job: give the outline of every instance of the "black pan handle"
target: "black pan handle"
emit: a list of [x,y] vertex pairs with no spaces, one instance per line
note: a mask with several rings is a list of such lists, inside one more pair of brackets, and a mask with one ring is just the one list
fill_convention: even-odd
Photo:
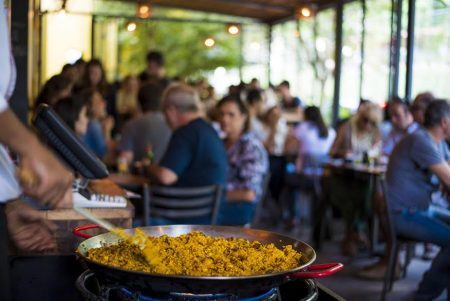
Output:
[[83,238],[90,238],[93,236],[83,232],[82,231],[90,229],[96,229],[101,227],[97,224],[85,224],[87,225],[83,225],[75,227],[72,231],[72,233],[76,236]]
[[288,278],[299,278],[303,279],[308,278],[318,278],[327,277],[343,269],[344,265],[341,263],[325,263],[323,264],[319,264],[311,265],[307,267],[302,271],[290,274]]

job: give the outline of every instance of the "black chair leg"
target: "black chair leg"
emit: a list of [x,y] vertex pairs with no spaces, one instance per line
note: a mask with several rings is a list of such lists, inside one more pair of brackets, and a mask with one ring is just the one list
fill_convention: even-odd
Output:
[[393,242],[389,255],[388,264],[387,270],[384,279],[383,287],[381,295],[381,301],[385,301],[386,299],[387,294],[392,288],[392,284],[395,277],[395,269],[397,261],[398,255],[398,250],[399,250],[397,242]]
[[407,269],[414,255],[415,251],[415,244],[413,243],[408,243],[406,247],[406,252],[405,263],[404,265],[402,278],[405,278],[407,275]]
[[393,284],[395,280],[396,272],[396,268],[399,258],[400,243],[396,242],[393,249],[392,262],[390,266],[389,267],[390,278],[388,290],[389,292],[392,291]]
[[143,193],[142,191],[143,197],[143,211],[144,219],[143,217],[144,222],[144,226],[149,226],[150,224],[150,190],[148,185],[144,183],[143,188]]

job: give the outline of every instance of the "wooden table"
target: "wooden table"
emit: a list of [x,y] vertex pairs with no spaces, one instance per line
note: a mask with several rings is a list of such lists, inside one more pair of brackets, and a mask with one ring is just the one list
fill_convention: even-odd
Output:
[[109,175],[109,177],[113,182],[126,189],[128,188],[126,187],[139,187],[145,185],[145,184],[150,185],[150,180],[146,177],[139,175],[132,174],[128,173],[113,173]]
[[[356,163],[346,162],[343,160],[339,159],[337,160],[331,160],[325,164],[324,163],[324,168],[329,171],[336,171],[346,173],[350,173],[368,177],[369,184],[369,188],[372,194],[372,203],[374,203],[375,198],[377,191],[380,187],[380,181],[384,178],[387,171],[387,165],[379,165],[364,163]],[[371,222],[371,239],[371,252],[374,253],[377,245],[379,234],[379,219],[377,214],[372,214],[370,222]]]
[[364,163],[350,163],[339,160],[333,160],[328,162],[324,166],[324,168],[329,169],[349,171],[370,175],[377,176],[384,176],[387,170],[387,165],[376,165]]
[[126,190],[130,190],[136,192],[141,192],[142,196],[142,210],[143,214],[144,226],[150,225],[150,190],[149,188],[150,184],[150,180],[146,177],[139,175],[132,174],[128,173],[114,173],[109,175],[109,177],[112,181]]

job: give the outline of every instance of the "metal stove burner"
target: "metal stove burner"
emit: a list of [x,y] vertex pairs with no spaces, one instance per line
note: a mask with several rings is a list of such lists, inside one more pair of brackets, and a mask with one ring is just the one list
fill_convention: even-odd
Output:
[[[278,290],[274,288],[263,293],[248,297],[240,297],[235,295],[225,294],[198,294],[176,293],[169,293],[157,296],[147,296],[139,295],[137,296],[139,301],[273,301],[278,300]],[[127,289],[121,289],[120,293],[127,297],[133,298],[137,295]]]
[[291,282],[278,288],[273,288],[268,291],[259,292],[246,296],[239,296],[231,294],[204,294],[168,293],[153,293],[144,295],[138,292],[134,292],[120,285],[100,285],[93,272],[87,270],[80,275],[76,282],[77,289],[81,293],[83,298],[88,301],[146,301],[277,301],[312,301],[317,300],[318,295],[318,291],[314,281],[310,280],[303,280],[297,283]]

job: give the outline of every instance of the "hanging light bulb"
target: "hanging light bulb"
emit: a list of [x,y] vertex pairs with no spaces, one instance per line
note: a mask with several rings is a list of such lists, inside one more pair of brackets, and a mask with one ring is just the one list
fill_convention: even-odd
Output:
[[206,47],[211,48],[215,45],[216,42],[215,41],[213,38],[207,38],[206,40],[205,38],[204,44]]
[[137,28],[137,24],[134,22],[128,22],[126,25],[126,30],[129,32],[134,32]]
[[240,32],[240,26],[237,24],[228,24],[227,27],[227,32],[232,35],[238,35]]
[[150,18],[152,13],[150,3],[147,1],[139,1],[137,5],[137,9],[136,16],[143,19]]
[[304,3],[306,4],[299,4],[295,9],[295,17],[298,19],[309,19],[314,17],[316,13],[317,9],[317,8],[314,4],[310,4]]

